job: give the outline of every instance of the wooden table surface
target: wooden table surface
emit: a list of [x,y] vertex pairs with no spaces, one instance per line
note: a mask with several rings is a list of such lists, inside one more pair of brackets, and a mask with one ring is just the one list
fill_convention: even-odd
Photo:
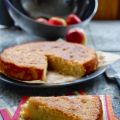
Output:
[[[85,28],[87,35],[88,42],[88,46],[89,46],[97,50],[115,53],[118,54],[120,54],[120,22],[118,21],[102,21],[100,22],[94,21],[85,27]],[[100,94],[106,95],[110,95],[113,104],[113,108],[115,113],[118,118],[120,118],[120,90],[116,83],[107,79],[104,75],[104,74],[100,76],[94,79],[96,79],[92,84],[85,86],[87,87],[82,88],[87,94],[102,95]],[[39,37],[32,35],[30,35],[24,32],[13,29],[0,29],[0,51],[1,51],[3,46],[6,47],[8,47],[11,43],[12,40],[12,45],[17,43],[18,44],[26,39],[30,41],[32,40],[36,40],[40,39]],[[10,106],[13,106],[17,105],[22,95],[18,93],[14,90],[12,90],[7,86],[1,82],[0,83],[0,98],[4,99]],[[3,44],[3,41],[7,41],[6,44]]]

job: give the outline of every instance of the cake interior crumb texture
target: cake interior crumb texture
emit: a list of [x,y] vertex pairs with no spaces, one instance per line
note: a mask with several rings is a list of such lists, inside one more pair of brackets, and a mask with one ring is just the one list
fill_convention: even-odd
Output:
[[20,115],[20,120],[102,120],[102,107],[101,102],[99,98],[100,97],[85,96],[81,96],[73,98],[68,97],[64,96],[62,97],[33,97],[29,98],[29,99],[22,107]]

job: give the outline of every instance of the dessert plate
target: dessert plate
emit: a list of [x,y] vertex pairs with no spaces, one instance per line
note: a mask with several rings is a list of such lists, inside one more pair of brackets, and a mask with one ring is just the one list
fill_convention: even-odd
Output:
[[[90,84],[94,82],[91,80],[96,80],[98,79],[94,79],[103,73],[106,69],[106,65],[105,64],[102,68],[102,66],[97,69],[96,71],[88,75],[81,78],[75,78],[74,80],[68,81],[64,81],[56,83],[49,83],[51,82],[45,83],[33,83],[23,82],[16,80],[10,78],[4,75],[0,74],[0,81],[6,84],[7,86],[8,84],[8,88],[12,87],[16,88],[12,90],[18,89],[24,93],[25,93],[27,89],[29,94],[31,90],[32,94],[33,92],[38,95],[37,93],[43,93],[45,95],[49,93],[51,94],[51,93],[55,95],[54,93],[63,93],[61,94],[65,93],[64,91],[68,92],[82,88],[84,82],[86,87],[87,86],[86,83],[90,83]],[[18,39],[20,40],[15,39],[14,41],[10,39],[2,40],[0,42],[0,52],[1,52],[6,48],[17,44],[21,44],[26,42],[30,42],[34,40],[32,39],[34,38],[30,39],[29,39],[25,41],[25,39]],[[104,55],[103,53],[103,57],[100,57],[101,60],[104,61],[103,59]],[[109,58],[111,58],[111,54],[110,57],[109,57],[105,59],[109,60]],[[103,66],[103,63],[100,61],[99,60],[100,64],[102,63]],[[54,78],[54,80],[57,80],[57,78]],[[36,41],[37,41],[37,37],[36,40],[33,41]],[[64,79],[68,79],[67,77]]]
[[[55,95],[62,95],[70,93],[74,91],[81,90],[83,90],[90,87],[91,90],[91,85],[93,86],[94,82],[96,82],[103,79],[99,79],[102,77],[102,73],[104,73],[107,67],[105,67],[109,64],[110,64],[118,59],[120,59],[120,56],[118,55],[106,52],[97,52],[99,62],[99,66],[97,70],[94,72],[88,75],[81,78],[75,79],[71,81],[62,82],[56,83],[31,83],[18,81],[7,77],[1,74],[0,75],[0,81],[6,85],[8,87],[5,89],[9,89],[11,91],[17,92],[21,94],[22,96],[25,95],[40,95],[44,96]],[[58,78],[54,78],[55,81]]]
[[[91,79],[92,80],[103,73],[104,73],[104,72],[106,68],[105,66],[102,67],[98,68],[96,71],[88,75],[81,78],[77,78],[74,80],[67,81],[63,82],[63,81],[56,83],[51,82],[41,83],[35,82],[37,83],[33,82],[35,83],[26,82],[22,82],[18,80],[15,80],[6,76],[1,74],[0,76],[0,80],[2,80],[2,81],[7,83],[13,85],[20,87],[35,88],[53,88],[67,86],[65,87],[70,86],[81,84],[81,83],[90,81],[91,83]],[[66,78],[67,80],[67,77]],[[54,79],[55,81],[55,78]]]

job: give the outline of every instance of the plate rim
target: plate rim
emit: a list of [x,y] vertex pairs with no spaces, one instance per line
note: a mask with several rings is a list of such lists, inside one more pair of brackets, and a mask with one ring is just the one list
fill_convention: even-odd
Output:
[[5,82],[5,83],[14,85],[18,87],[22,87],[33,88],[48,88],[52,87],[56,88],[54,87],[69,86],[74,85],[86,82],[91,80],[95,78],[105,72],[106,68],[106,66],[103,66],[99,68],[94,72],[79,79],[78,79],[71,81],[70,81],[59,83],[56,84],[56,83],[51,84],[41,83],[40,84],[36,83],[27,83],[15,80],[6,76],[1,74],[0,77],[0,81]]

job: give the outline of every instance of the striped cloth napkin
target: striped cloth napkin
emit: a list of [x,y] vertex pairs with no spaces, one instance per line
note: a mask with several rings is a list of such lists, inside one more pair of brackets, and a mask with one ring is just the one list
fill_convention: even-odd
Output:
[[[0,101],[0,103],[1,105],[1,101],[2,101],[2,106],[4,106],[2,109],[1,106],[0,105],[1,110],[0,108],[0,120],[18,120],[20,114],[21,106],[22,105],[26,102],[29,97],[25,96],[23,97],[22,98],[17,108],[14,113],[15,114],[13,114],[11,109],[10,109],[8,105],[5,104],[5,102],[1,100]],[[102,102],[103,112],[103,120],[120,120],[116,118],[113,111],[111,101],[109,96],[99,95],[101,96],[99,96]],[[74,92],[74,94],[72,93],[68,95],[84,95],[86,94],[82,91],[78,91],[80,92]]]

